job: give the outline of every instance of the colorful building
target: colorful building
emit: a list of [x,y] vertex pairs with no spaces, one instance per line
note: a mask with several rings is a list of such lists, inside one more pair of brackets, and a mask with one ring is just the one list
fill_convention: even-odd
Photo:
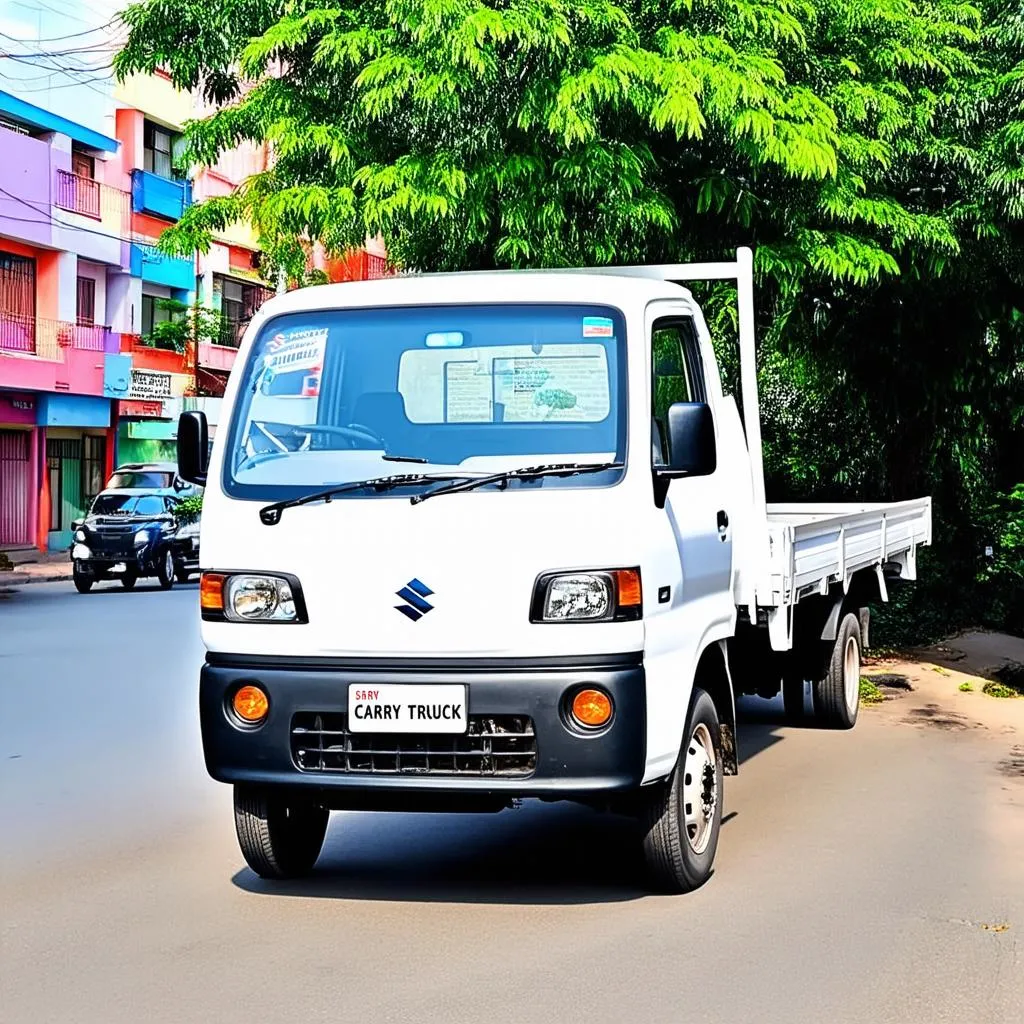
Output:
[[0,545],[38,544],[59,547],[71,541],[71,524],[102,484],[113,461],[116,413],[112,402],[129,388],[130,358],[122,355],[120,336],[130,276],[127,236],[129,201],[114,171],[118,140],[0,91],[0,322]]
[[[161,74],[136,76],[122,83],[72,70],[39,76],[31,60],[22,60],[6,79],[0,97],[0,549],[27,546],[61,549],[71,544],[72,521],[82,515],[116,463],[173,459],[178,415],[185,408],[204,408],[215,431],[221,398],[245,326],[272,290],[260,271],[260,248],[250,225],[236,224],[217,235],[207,253],[172,258],[156,249],[158,238],[193,202],[227,194],[271,163],[269,147],[244,144],[188,178],[179,172],[176,161],[184,122],[211,112]],[[51,69],[53,58],[50,39],[82,40],[82,49],[92,53],[105,35],[111,54],[119,45],[98,2],[71,13],[43,9],[20,43]],[[330,260],[315,247],[310,260],[333,280],[360,280],[387,272],[383,246],[371,243],[339,260]],[[216,314],[198,343],[169,328],[185,309],[198,305]]]

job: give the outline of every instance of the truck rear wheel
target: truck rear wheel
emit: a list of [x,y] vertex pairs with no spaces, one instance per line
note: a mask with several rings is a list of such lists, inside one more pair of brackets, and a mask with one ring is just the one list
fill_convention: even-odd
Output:
[[843,729],[853,728],[858,716],[861,658],[861,637],[858,616],[848,612],[841,621],[826,673],[822,678],[815,681],[813,689],[816,722],[825,727]]
[[660,892],[683,893],[698,888],[710,876],[718,842],[722,813],[723,768],[718,714],[711,697],[703,690],[695,688],[685,731],[685,741],[671,777],[644,794],[643,823],[645,831],[643,845],[645,859],[652,883]]
[[249,867],[262,878],[279,880],[301,877],[309,873],[319,856],[325,837],[329,814],[327,809],[312,803],[294,800],[289,802],[262,789],[234,786],[234,811],[236,832],[240,848]]

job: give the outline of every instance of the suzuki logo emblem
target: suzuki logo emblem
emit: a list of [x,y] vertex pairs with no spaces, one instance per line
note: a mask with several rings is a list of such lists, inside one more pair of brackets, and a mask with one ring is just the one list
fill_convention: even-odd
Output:
[[396,593],[406,603],[395,606],[397,610],[414,622],[419,620],[424,615],[435,607],[425,599],[432,595],[433,591],[415,577]]

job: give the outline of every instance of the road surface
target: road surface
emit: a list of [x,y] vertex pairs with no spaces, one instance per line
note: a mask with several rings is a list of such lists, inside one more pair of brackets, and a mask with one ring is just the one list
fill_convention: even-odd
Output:
[[67,584],[33,585],[0,597],[0,1016],[4,1024],[366,1021],[607,1022],[1007,1022],[1024,1020],[1024,780],[1021,775],[1024,717],[1000,719],[982,694],[960,695],[938,674],[930,686],[867,710],[851,734],[790,729],[765,720],[741,728],[741,775],[726,782],[726,812],[715,875],[701,891],[686,897],[651,897],[642,890],[629,823],[568,806],[527,806],[488,817],[335,814],[317,873],[303,884],[264,884],[245,868],[234,841],[229,791],[205,777],[198,738],[196,681],[199,659],[195,585],[165,593],[141,585],[132,595],[106,586],[81,597]]

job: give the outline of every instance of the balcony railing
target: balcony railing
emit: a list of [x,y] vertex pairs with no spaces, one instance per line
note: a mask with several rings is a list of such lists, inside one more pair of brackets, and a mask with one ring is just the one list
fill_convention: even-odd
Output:
[[136,168],[132,173],[132,210],[137,213],[150,213],[176,221],[192,203],[192,189],[190,181],[168,178]]
[[63,361],[65,348],[102,352],[106,351],[109,328],[101,325],[85,325],[0,311],[0,351],[29,355],[56,361]]
[[214,341],[219,345],[232,348],[238,348],[242,337],[248,323],[230,319],[226,317],[222,317],[219,335]]
[[55,204],[58,208],[104,222],[115,233],[127,233],[131,206],[128,192],[58,168]]

